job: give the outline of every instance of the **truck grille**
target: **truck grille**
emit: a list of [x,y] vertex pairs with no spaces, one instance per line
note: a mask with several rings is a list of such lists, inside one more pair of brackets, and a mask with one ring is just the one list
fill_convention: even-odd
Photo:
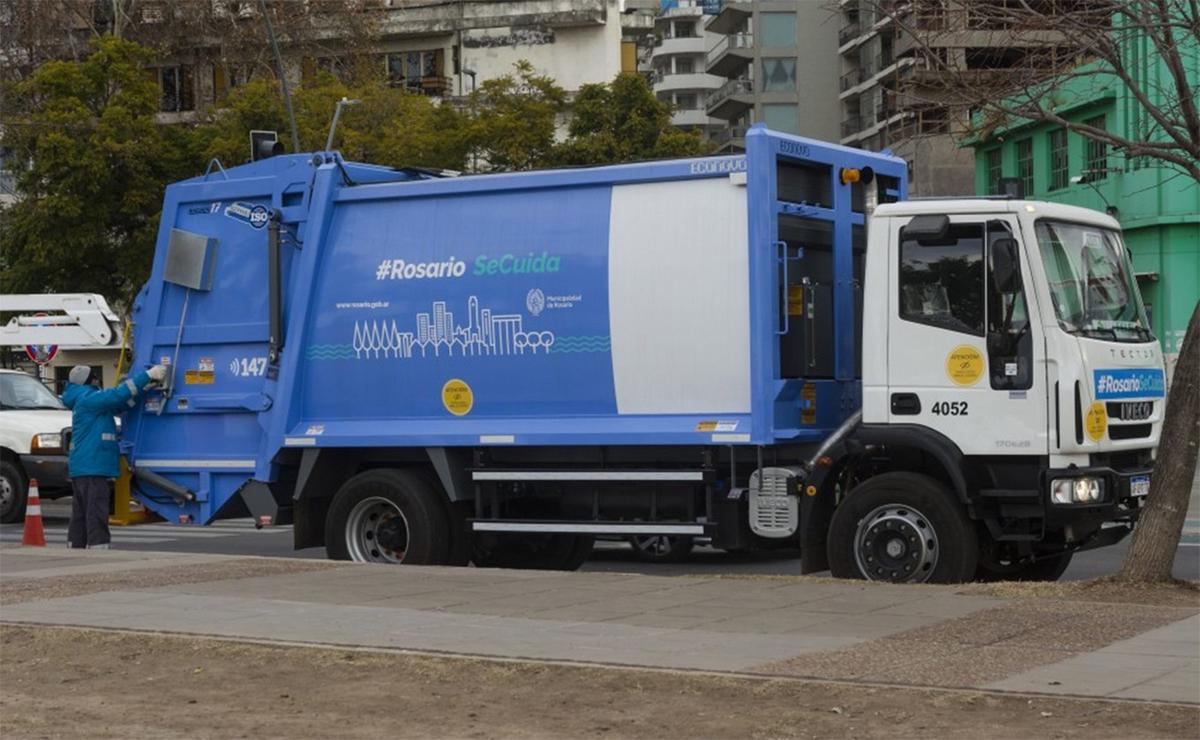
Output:
[[1146,438],[1150,436],[1152,432],[1152,424],[1147,423],[1143,424],[1110,425],[1108,429],[1108,435],[1111,440],[1124,440]]

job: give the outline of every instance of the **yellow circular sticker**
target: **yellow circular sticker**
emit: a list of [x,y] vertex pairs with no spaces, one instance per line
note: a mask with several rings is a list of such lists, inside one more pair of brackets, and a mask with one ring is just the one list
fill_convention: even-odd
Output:
[[445,383],[442,390],[442,400],[447,411],[457,416],[463,416],[470,412],[473,406],[473,394],[471,389],[464,380],[452,379]]
[[984,373],[984,362],[982,354],[977,348],[969,345],[961,345],[954,348],[947,357],[945,366],[947,375],[954,384],[962,386],[974,385]]
[[1107,415],[1105,405],[1099,402],[1092,402],[1086,415],[1084,426],[1089,437],[1094,441],[1098,442],[1104,437],[1107,426]]

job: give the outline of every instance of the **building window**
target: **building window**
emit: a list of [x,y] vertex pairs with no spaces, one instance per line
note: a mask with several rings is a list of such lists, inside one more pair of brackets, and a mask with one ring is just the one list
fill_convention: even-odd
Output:
[[972,335],[984,336],[984,229],[982,224],[952,224],[946,237],[927,241],[907,236],[901,230],[901,246],[899,284],[900,294],[900,317],[905,320]]
[[763,68],[763,92],[794,92],[796,88],[796,59],[778,58],[767,58],[762,60]]
[[415,51],[394,53],[386,55],[386,66],[389,84],[394,87],[402,87],[414,92],[430,94],[442,94],[448,90],[448,82],[443,79],[442,72],[443,67],[442,50]]
[[1016,143],[1017,176],[1020,180],[1024,197],[1031,197],[1033,192],[1034,184],[1033,148],[1032,139],[1027,138]]
[[193,72],[190,64],[158,68],[158,79],[161,92],[160,101],[160,110],[166,112],[178,112],[191,111],[195,110]]
[[1002,177],[1002,151],[999,147],[985,152],[987,177],[987,194],[995,195],[1000,193],[1000,180]]
[[680,94],[676,96],[675,101],[676,108],[681,111],[689,111],[698,109],[698,96],[693,93],[691,94]]
[[786,133],[799,134],[798,116],[798,106],[794,104],[764,104],[762,107],[763,121],[770,129]]
[[760,14],[761,32],[761,44],[765,47],[791,47],[796,45],[796,14],[785,12],[764,12]]
[[1049,151],[1050,178],[1049,189],[1054,190],[1065,188],[1068,183],[1069,160],[1067,146],[1067,133],[1065,129],[1059,129],[1049,133],[1048,137]]
[[694,73],[695,69],[694,59],[690,57],[676,57],[674,61],[676,74],[689,74]]
[[692,22],[676,21],[674,24],[674,38],[691,38],[696,36],[695,29],[695,24]]
[[[1106,142],[1088,138],[1086,142],[1086,152],[1085,177],[1087,181],[1095,181],[1107,179],[1107,146]],[[1101,115],[1084,121],[1083,124],[1101,130],[1106,130],[1105,121],[1105,116]]]

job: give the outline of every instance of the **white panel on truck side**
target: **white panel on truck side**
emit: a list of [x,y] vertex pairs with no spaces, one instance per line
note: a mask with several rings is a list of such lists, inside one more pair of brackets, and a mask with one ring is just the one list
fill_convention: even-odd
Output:
[[615,186],[612,192],[609,253],[609,301],[612,361],[617,409],[619,414],[749,413],[751,404],[748,275],[747,190],[727,177]]

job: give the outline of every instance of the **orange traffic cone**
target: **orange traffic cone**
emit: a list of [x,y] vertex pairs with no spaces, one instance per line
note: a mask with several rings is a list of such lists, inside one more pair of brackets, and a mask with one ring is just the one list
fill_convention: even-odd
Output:
[[30,479],[22,544],[26,546],[37,546],[42,547],[46,546],[37,480]]

